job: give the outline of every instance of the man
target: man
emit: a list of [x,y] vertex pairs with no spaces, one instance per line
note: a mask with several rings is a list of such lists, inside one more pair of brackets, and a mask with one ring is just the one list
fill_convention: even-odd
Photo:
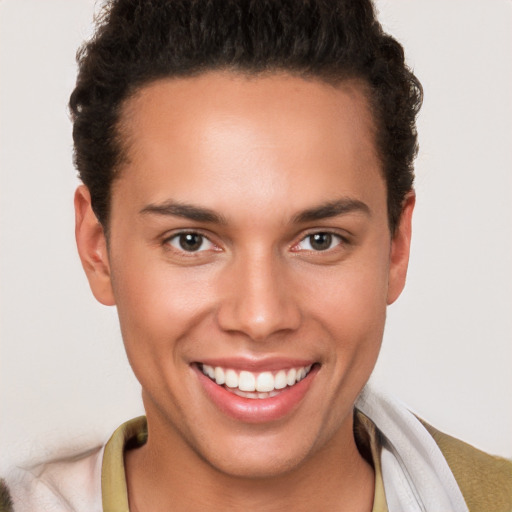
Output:
[[84,183],[75,194],[77,244],[94,296],[103,304],[117,304],[127,355],[142,386],[146,417],[122,425],[105,447],[73,460],[56,461],[37,469],[11,492],[15,510],[241,510],[475,510],[508,510],[511,505],[511,464],[484,454],[432,429],[394,402],[364,387],[375,364],[382,338],[386,308],[402,293],[407,269],[414,202],[412,163],[416,150],[415,117],[421,101],[420,84],[404,64],[401,46],[380,30],[371,5],[363,2],[129,2],[112,2],[94,38],[82,51],[77,86],[72,96],[76,163]]

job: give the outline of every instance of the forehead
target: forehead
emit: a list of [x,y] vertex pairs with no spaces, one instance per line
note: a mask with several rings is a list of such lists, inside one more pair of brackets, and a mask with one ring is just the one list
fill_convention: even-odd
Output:
[[[243,119],[247,125],[264,125],[275,142],[279,141],[278,132],[298,138],[301,134],[308,138],[326,137],[329,128],[339,128],[331,134],[336,137],[343,124],[350,124],[356,135],[367,136],[371,143],[374,124],[365,93],[364,81],[353,79],[343,81],[334,86],[318,79],[308,79],[288,74],[251,75],[227,72],[210,72],[195,77],[162,79],[144,86],[125,102],[121,117],[121,130],[134,142],[144,137],[144,132],[153,137],[157,129],[162,133],[174,127],[174,136],[180,138],[181,142],[195,138],[201,128],[222,132],[223,125],[231,124]],[[290,121],[297,121],[290,130],[279,130]],[[197,123],[200,117],[202,127]],[[307,118],[307,126],[303,121]]]
[[[375,187],[382,191],[383,182],[375,149],[373,124],[363,84],[353,79],[334,86],[318,80],[309,80],[284,74],[248,76],[225,72],[212,72],[195,77],[159,80],[142,88],[124,104],[121,122],[121,133],[126,145],[128,165],[121,172],[120,181],[128,178],[137,189],[139,196],[147,192],[152,201],[165,201],[169,195],[179,195],[179,200],[196,202],[204,189],[204,196],[199,199],[213,208],[223,198],[210,193],[221,185],[224,199],[230,191],[261,204],[272,204],[282,199],[292,208],[294,202],[304,202],[306,197],[326,201],[325,192],[331,190],[334,198],[344,194],[344,187],[363,195]],[[266,195],[256,194],[255,190],[266,191]]]

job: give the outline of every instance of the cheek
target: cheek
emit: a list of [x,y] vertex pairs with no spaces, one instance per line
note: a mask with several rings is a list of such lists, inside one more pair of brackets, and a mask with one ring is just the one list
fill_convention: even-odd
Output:
[[340,401],[353,400],[372,372],[380,350],[386,317],[386,308],[388,269],[387,261],[385,257],[386,245],[383,250],[365,254],[366,257],[355,258],[345,265],[333,269],[330,276],[326,276],[308,291],[309,316],[315,319],[316,325],[320,325],[330,341],[327,355],[328,366],[332,372],[331,378],[337,389],[334,394]]
[[180,339],[194,330],[211,308],[212,297],[210,279],[203,273],[187,269],[175,269],[164,260],[158,261],[145,261],[138,266],[132,257],[129,266],[123,265],[121,261],[114,266],[113,285],[123,337],[129,357],[137,351],[137,357],[147,357],[153,355],[156,359],[165,353],[172,356],[176,349],[180,344]]
[[369,258],[361,261],[355,261],[339,268],[334,269],[330,275],[323,276],[321,280],[317,280],[316,286],[310,286],[305,295],[309,298],[308,302],[314,309],[315,315],[324,318],[325,322],[337,330],[346,331],[348,339],[357,339],[357,332],[362,335],[366,332],[382,329],[386,311],[387,288],[388,282],[388,265],[381,259]]
[[174,392],[182,388],[181,384],[188,374],[190,356],[201,337],[198,331],[198,325],[204,324],[205,311],[209,311],[208,296],[208,287],[203,283],[177,276],[170,276],[160,272],[154,273],[146,271],[139,275],[127,274],[119,276],[114,291],[121,299],[118,303],[118,312],[123,341],[128,359],[133,371],[152,403],[168,403],[168,397],[172,397],[172,407],[178,410],[183,406],[183,396],[188,396],[186,391]]

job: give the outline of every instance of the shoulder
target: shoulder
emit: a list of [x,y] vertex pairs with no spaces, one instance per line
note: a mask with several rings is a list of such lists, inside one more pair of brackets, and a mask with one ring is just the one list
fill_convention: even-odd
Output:
[[6,495],[5,505],[1,503],[0,512],[14,510],[14,512],[32,512],[36,510],[44,510],[50,512],[63,512],[67,511],[86,512],[98,512],[102,511],[101,500],[101,466],[103,451],[103,447],[99,446],[89,450],[38,465],[25,468],[18,468],[10,472],[5,479]]
[[490,455],[460,440],[439,431],[424,421],[420,420],[437,444],[444,456],[457,482],[467,504],[470,512],[510,512],[512,508],[512,461],[496,456]]

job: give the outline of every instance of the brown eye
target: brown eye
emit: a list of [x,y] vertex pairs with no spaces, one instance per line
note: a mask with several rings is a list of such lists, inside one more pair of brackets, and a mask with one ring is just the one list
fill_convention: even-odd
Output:
[[309,236],[310,241],[310,245],[312,249],[318,251],[322,251],[326,250],[330,248],[332,244],[332,235],[329,233],[316,233]]
[[169,244],[176,249],[181,250],[187,252],[198,252],[206,250],[212,249],[213,245],[205,236],[198,233],[192,232],[186,232],[184,233],[180,233],[174,236],[168,240]]
[[186,233],[188,234],[183,234],[179,236],[179,244],[182,249],[188,251],[197,251],[201,246],[203,242],[203,238],[201,235],[194,233]]
[[327,232],[316,232],[306,236],[295,246],[295,250],[301,250],[318,252],[330,250],[344,243],[344,239],[339,235]]

